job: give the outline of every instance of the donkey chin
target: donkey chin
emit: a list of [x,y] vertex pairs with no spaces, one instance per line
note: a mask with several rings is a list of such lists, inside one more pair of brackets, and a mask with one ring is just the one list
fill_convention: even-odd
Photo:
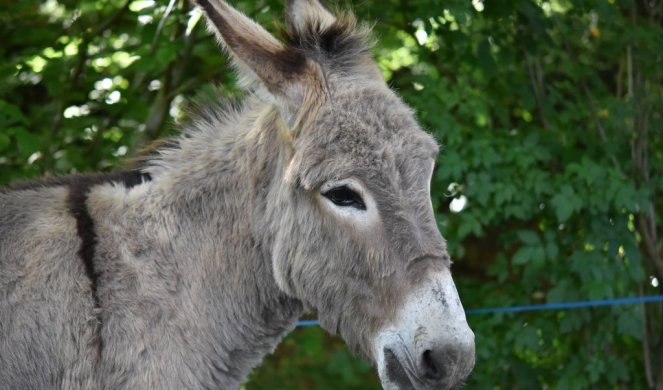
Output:
[[398,389],[456,389],[461,387],[475,365],[475,353],[474,334],[467,323],[465,314],[449,271],[445,270],[408,297],[391,324],[378,331],[373,340],[373,355],[383,388],[387,390]]

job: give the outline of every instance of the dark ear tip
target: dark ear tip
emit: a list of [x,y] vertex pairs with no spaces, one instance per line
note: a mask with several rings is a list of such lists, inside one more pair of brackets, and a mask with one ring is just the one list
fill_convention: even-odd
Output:
[[[209,17],[213,18],[213,15],[219,14],[218,13],[215,9],[214,5],[211,4],[210,0],[191,0],[193,4],[201,8]],[[216,0],[212,0],[213,3]]]
[[[213,7],[211,3],[210,5],[210,0],[191,0],[191,2],[205,10],[212,9],[213,9]],[[215,0],[212,0],[212,2],[215,2]]]

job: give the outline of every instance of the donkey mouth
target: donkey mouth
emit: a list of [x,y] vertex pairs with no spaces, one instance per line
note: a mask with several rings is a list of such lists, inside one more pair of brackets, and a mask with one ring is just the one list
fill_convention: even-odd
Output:
[[416,368],[415,361],[405,345],[397,345],[391,346],[386,346],[383,350],[384,354],[385,374],[387,381],[387,385],[384,389],[405,390],[436,390],[441,389],[448,390],[453,388],[447,384],[436,381],[432,381],[419,375]]
[[433,380],[421,376],[417,374],[415,363],[405,346],[401,345],[395,346],[385,346],[383,350],[384,355],[385,375],[382,381],[384,389],[393,390],[434,390],[442,389],[447,390],[454,389],[458,389],[463,386],[463,381],[456,383],[449,383],[449,378],[440,378]]

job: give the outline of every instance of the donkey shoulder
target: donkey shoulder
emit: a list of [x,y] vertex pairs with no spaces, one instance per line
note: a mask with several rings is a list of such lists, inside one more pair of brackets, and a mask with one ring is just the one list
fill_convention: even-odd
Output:
[[74,248],[74,255],[80,248],[82,242],[93,232],[86,209],[87,194],[92,187],[107,183],[117,183],[128,188],[150,179],[149,175],[136,171],[105,174],[73,175],[18,183],[0,189],[0,273],[7,275],[18,270],[9,268],[11,264],[18,267],[38,266],[53,255],[62,259]]

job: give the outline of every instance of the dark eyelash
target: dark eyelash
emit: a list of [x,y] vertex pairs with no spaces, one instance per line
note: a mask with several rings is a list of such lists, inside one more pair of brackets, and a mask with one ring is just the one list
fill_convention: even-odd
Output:
[[346,186],[339,186],[331,189],[321,194],[332,202],[339,207],[351,207],[355,208],[359,210],[366,210],[366,206],[363,200],[359,194]]

